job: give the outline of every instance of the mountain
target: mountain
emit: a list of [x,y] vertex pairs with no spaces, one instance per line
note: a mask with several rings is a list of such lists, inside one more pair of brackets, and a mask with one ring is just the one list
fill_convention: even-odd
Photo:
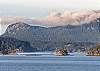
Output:
[[[20,40],[29,42],[30,44],[33,48],[37,48],[38,51],[52,50],[56,48],[59,48],[67,46],[69,47],[69,45],[73,48],[90,47],[96,43],[100,42],[100,10],[85,10],[83,11],[68,11],[56,13],[53,13],[46,17],[42,19],[35,20],[29,19],[25,19],[25,17],[23,21],[16,21],[13,23],[9,24],[5,32],[2,36],[3,37],[9,37],[14,38]],[[42,27],[42,26],[46,26],[47,27]],[[14,20],[16,20],[15,18]],[[21,20],[20,18],[19,20]],[[3,24],[2,22],[1,24]]]
[[[25,23],[19,22],[8,26],[7,30],[6,31],[2,36],[2,37],[13,37],[13,38],[19,39],[19,40],[26,41],[30,42],[33,47],[36,48],[39,46],[39,47],[44,47],[44,45],[42,45],[42,43],[46,42],[48,38],[47,38],[47,35],[46,36],[44,36],[45,35],[45,32],[48,29],[44,27],[40,27],[40,26],[32,26]],[[38,44],[41,44],[41,45]],[[42,45],[42,46],[41,45]]]
[[20,49],[25,52],[30,52],[35,51],[37,50],[31,47],[29,42],[19,40],[14,38],[8,37],[0,37],[0,50],[2,53],[6,51],[8,52],[12,50],[19,49]]
[[34,26],[21,22],[16,23],[8,26],[8,28],[7,28],[5,33],[1,36],[6,37],[12,37],[23,41],[27,41],[30,42],[31,46],[34,48],[38,48],[37,50],[43,51],[48,50],[52,50],[56,48],[57,47],[65,47],[65,45],[68,45],[66,44],[71,43],[73,48],[75,44],[76,45],[78,46],[76,47],[80,47],[84,45],[85,47],[85,45],[89,45],[89,43],[92,44],[99,42],[100,42],[100,28],[99,24],[100,22],[98,22],[98,19],[95,19],[95,20],[89,23],[87,23],[79,25],[70,25],[62,26],[50,27],[46,28],[48,27]]

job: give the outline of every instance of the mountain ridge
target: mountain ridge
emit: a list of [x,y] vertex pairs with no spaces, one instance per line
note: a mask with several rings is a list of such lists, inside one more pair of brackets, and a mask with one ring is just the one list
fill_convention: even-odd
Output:
[[7,28],[5,33],[1,36],[6,37],[10,37],[18,39],[23,41],[27,41],[30,42],[30,43],[33,48],[37,48],[40,50],[38,51],[43,51],[49,49],[47,50],[52,50],[56,48],[57,47],[64,47],[64,46],[68,44],[66,43],[72,43],[74,45],[73,43],[77,44],[76,43],[79,42],[80,42],[80,44],[78,44],[79,46],[77,47],[81,47],[80,46],[81,43],[85,43],[85,44],[89,43],[93,43],[94,44],[100,42],[100,33],[99,35],[100,31],[100,21],[98,24],[98,19],[94,21],[93,21],[88,24],[74,25],[59,26],[53,27],[47,27],[49,28],[45,27],[37,26],[32,26],[28,24],[21,22],[16,23],[8,26],[8,28]]

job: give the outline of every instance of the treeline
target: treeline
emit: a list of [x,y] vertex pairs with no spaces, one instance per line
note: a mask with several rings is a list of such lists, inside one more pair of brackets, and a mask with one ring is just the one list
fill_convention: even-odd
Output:
[[[58,45],[57,46],[56,42],[51,44],[50,42],[48,46],[47,44],[49,43],[47,42],[44,43],[46,44],[40,44],[42,43],[38,44],[40,43],[38,42],[34,42],[34,46],[31,46],[29,42],[25,41],[22,41],[14,38],[8,37],[0,37],[0,51],[3,55],[4,54],[16,53],[16,51],[31,52],[42,51],[40,52],[47,51],[53,51],[57,49],[55,48],[66,48],[68,52],[84,52],[90,48],[96,45],[94,44],[96,43],[82,42],[72,42],[74,43],[70,42],[69,43],[67,42],[63,42]],[[35,43],[39,43],[37,44]]]
[[20,51],[29,52],[36,51],[36,49],[31,47],[29,42],[17,40],[18,39],[7,37],[0,37],[0,51],[3,55],[4,54],[16,53],[16,51]]

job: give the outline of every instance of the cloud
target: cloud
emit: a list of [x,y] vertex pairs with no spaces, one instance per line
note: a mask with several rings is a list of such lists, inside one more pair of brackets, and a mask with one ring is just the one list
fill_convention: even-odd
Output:
[[77,10],[73,11],[68,11],[60,12],[56,12],[52,13],[45,18],[39,21],[43,22],[44,25],[51,26],[56,26],[69,25],[78,25],[91,22],[92,21],[99,17],[100,17],[100,10]]
[[76,8],[100,8],[98,7],[100,3],[98,1],[100,0],[0,0],[0,4],[1,3],[13,4],[20,5],[18,4],[28,6],[32,6],[36,7],[34,6],[43,7],[50,7],[54,8],[58,7],[62,7],[67,8],[65,7],[69,8],[73,8],[71,7]]
[[2,12],[4,11],[0,11],[0,14],[4,13]]

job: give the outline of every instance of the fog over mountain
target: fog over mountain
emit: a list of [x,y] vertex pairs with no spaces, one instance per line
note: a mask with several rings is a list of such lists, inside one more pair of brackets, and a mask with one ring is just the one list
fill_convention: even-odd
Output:
[[94,20],[99,17],[100,17],[100,10],[78,10],[74,11],[68,11],[60,12],[56,12],[52,13],[45,18],[40,21],[45,22],[45,25],[49,26],[53,26],[51,27],[56,26],[69,25],[80,25],[86,23],[88,23]]
[[51,27],[61,26],[70,25],[77,25],[86,24],[94,20],[99,17],[100,17],[100,10],[72,10],[74,11],[69,11],[57,12],[49,13],[51,14],[43,18],[39,19],[34,19],[25,17],[15,16],[1,16],[0,19],[1,20],[0,23],[1,27],[0,32],[1,34],[4,33],[5,29],[6,31],[7,26],[8,26],[14,23],[21,22],[27,23],[27,24],[35,26],[34,25],[42,26]]

